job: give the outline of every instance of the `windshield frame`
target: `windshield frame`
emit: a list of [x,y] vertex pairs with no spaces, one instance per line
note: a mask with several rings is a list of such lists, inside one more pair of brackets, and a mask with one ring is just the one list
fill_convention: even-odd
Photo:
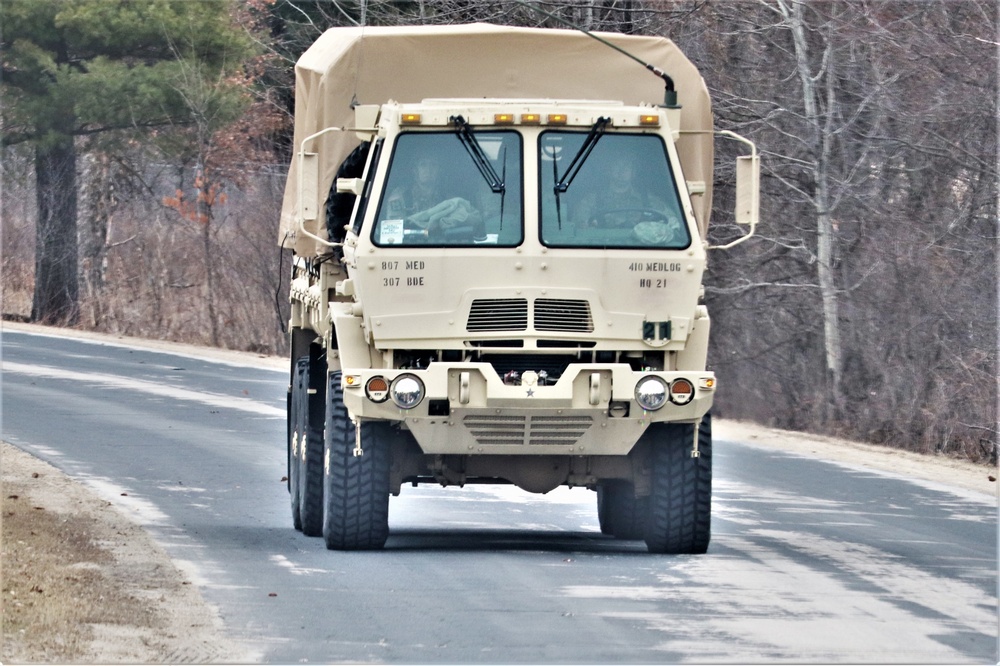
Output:
[[[374,246],[384,248],[513,248],[523,244],[525,235],[524,174],[524,136],[516,129],[491,127],[471,130],[480,143],[491,135],[503,135],[504,144],[508,150],[506,158],[505,192],[493,192],[463,145],[455,129],[403,131],[394,137],[379,198],[371,225],[370,240]],[[455,159],[461,168],[457,170],[453,164],[449,168],[453,173],[460,172],[465,186],[484,190],[501,199],[504,212],[501,229],[497,216],[492,216],[483,221],[486,240],[471,237],[448,241],[435,241],[428,237],[428,242],[386,242],[387,236],[383,222],[397,220],[386,211],[397,187],[404,180],[393,170],[401,166],[400,159],[410,160],[413,155],[419,155],[421,151],[406,147],[405,142],[425,140],[429,137],[451,137],[455,146],[449,146],[445,156],[429,152],[445,162],[453,154],[462,156]],[[412,230],[403,231],[409,224],[404,221],[412,217],[399,218],[400,231],[408,236]],[[401,157],[401,146],[412,152]],[[517,226],[517,232],[511,231],[509,225]],[[447,186],[453,189],[456,184],[450,181]],[[490,242],[490,235],[496,235],[494,242]],[[516,155],[509,151],[516,147]],[[498,231],[491,231],[495,226]]]
[[[552,128],[539,133],[537,141],[538,196],[538,240],[543,247],[554,248],[603,250],[612,249],[666,251],[687,250],[694,239],[677,182],[678,176],[664,137],[656,133],[607,131],[575,175],[585,174],[560,191],[555,192],[557,175],[553,174],[553,159],[547,159],[546,139],[554,135],[578,137],[582,143],[589,133],[586,129]],[[649,174],[636,176],[645,182],[644,202],[623,215],[635,215],[637,219],[620,221],[618,229],[585,229],[579,218],[573,219],[570,208],[584,209],[584,198],[597,198],[598,191],[594,184],[605,182],[594,168],[600,163],[614,159],[614,149],[624,139],[644,142],[641,148],[646,154],[659,156],[660,152],[650,145],[655,139],[662,150],[664,172],[655,176],[665,175],[669,183],[663,182]],[[666,244],[651,239],[665,232],[661,225],[668,225],[674,237]],[[644,236],[636,235],[635,227],[645,221]],[[567,146],[568,160],[576,151],[576,146]],[[662,204],[657,212],[651,203]],[[640,213],[641,208],[649,211]]]

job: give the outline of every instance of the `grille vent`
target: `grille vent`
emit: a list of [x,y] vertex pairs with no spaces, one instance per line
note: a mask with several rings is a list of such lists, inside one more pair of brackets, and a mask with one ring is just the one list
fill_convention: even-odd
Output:
[[472,303],[467,323],[467,330],[471,332],[486,331],[523,331],[527,329],[528,315],[527,299],[477,299]]
[[464,424],[480,445],[523,445],[526,426],[526,416],[478,416],[470,415],[465,417]]
[[594,422],[591,416],[535,416],[469,415],[464,418],[463,423],[479,444],[484,446],[509,445],[519,446],[528,445],[574,445],[589,429]]
[[562,332],[593,332],[594,326],[588,300],[542,299],[537,299],[534,303],[534,328],[539,331]]

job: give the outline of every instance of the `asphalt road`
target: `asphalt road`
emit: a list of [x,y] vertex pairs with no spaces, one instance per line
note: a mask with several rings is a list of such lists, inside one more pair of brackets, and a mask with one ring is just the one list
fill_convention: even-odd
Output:
[[823,662],[828,663],[996,663],[998,659],[997,508],[987,497],[733,442],[715,442],[713,541],[706,556],[653,556],[642,543],[612,540],[598,531],[595,494],[583,489],[561,489],[541,497],[506,487],[475,486],[467,489],[407,488],[390,502],[390,537],[384,552],[336,553],[292,530],[285,482],[285,372],[133,348],[9,331],[2,332],[2,437],[89,485],[150,531],[223,618],[228,634],[266,662],[529,663]]

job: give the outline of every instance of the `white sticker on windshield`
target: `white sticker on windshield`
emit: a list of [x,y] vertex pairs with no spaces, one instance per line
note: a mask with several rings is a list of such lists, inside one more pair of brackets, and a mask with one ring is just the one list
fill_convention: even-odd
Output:
[[391,220],[383,220],[380,225],[380,230],[379,243],[383,245],[402,244],[404,234],[403,223],[403,219],[395,219]]

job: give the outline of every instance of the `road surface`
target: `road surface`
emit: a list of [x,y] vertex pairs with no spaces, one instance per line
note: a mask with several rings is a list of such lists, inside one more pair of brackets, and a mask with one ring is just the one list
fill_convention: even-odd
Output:
[[382,553],[327,552],[322,541],[293,531],[285,482],[285,372],[248,356],[246,362],[220,362],[134,347],[4,330],[3,335],[2,437],[87,484],[147,529],[222,616],[228,635],[264,662],[523,663],[825,662],[830,663],[996,663],[998,659],[997,508],[991,497],[729,441],[714,443],[713,539],[707,556],[651,556],[641,542],[616,541],[599,533],[593,492],[563,489],[538,497],[509,487],[409,488],[390,502],[390,538]]

